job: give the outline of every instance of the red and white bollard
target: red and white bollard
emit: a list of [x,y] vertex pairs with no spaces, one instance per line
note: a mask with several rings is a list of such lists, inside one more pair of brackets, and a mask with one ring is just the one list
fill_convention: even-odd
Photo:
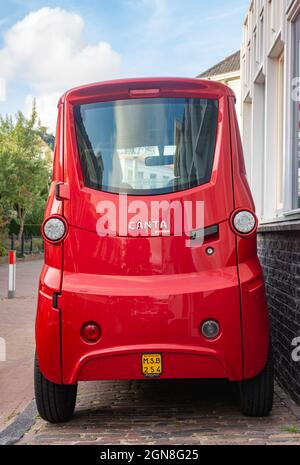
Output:
[[9,251],[8,259],[9,267],[9,272],[8,291],[8,299],[13,299],[15,296],[16,275],[16,251],[12,250],[13,251]]

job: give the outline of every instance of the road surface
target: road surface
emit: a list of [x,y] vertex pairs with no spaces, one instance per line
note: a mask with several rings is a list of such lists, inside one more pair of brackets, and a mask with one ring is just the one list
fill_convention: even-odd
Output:
[[33,398],[33,378],[32,374],[34,350],[34,325],[36,306],[38,279],[42,266],[42,260],[36,261],[24,262],[17,262],[16,279],[16,298],[11,300],[7,300],[8,272],[8,265],[0,265],[0,337],[5,339],[6,343],[6,362],[0,361],[0,431],[9,423],[13,421],[16,417]]

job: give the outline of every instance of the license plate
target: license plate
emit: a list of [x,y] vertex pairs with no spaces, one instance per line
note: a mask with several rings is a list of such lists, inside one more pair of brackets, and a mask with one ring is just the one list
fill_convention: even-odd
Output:
[[142,354],[142,372],[144,376],[149,377],[159,377],[162,373],[162,358],[161,354]]

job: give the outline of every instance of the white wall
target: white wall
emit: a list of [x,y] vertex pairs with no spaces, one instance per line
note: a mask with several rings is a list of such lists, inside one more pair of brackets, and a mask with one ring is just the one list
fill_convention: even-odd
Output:
[[226,83],[234,92],[236,96],[237,101],[236,102],[236,110],[240,127],[241,127],[242,118],[241,103],[241,85],[240,76],[238,79],[230,80]]
[[300,8],[300,0],[253,0],[250,4],[243,28],[243,39],[241,53],[241,61],[242,123],[243,129],[242,133],[246,163],[247,174],[255,201],[258,215],[262,222],[266,222],[284,220],[292,214],[299,215],[298,211],[291,212],[295,204],[293,200],[292,186],[295,174],[292,168],[295,163],[291,142],[294,135],[291,115],[293,106],[291,98],[292,63],[292,23],[293,19]]
[[242,127],[242,116],[241,101],[242,103],[241,87],[240,70],[234,72],[225,74],[218,75],[211,77],[209,77],[209,80],[211,80],[225,84],[231,88],[234,92],[236,96],[236,109],[238,120],[240,127]]

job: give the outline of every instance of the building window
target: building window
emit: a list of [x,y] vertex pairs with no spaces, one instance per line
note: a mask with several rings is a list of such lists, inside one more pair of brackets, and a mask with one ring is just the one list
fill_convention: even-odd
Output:
[[243,87],[242,92],[243,90],[243,97],[245,93],[247,89],[247,88],[246,65],[246,57],[247,56],[243,55],[242,60],[242,67],[243,83]]
[[244,24],[243,33],[243,41],[246,46],[248,42],[248,16]]
[[[270,0],[270,9],[271,25],[271,29],[272,33],[275,33],[276,31],[276,15],[274,1],[272,0]],[[278,5],[277,6],[278,8]]]
[[259,42],[260,47],[259,50],[259,61],[262,62],[264,54],[264,17],[263,12],[262,15],[260,17],[260,25]]
[[284,113],[284,53],[278,59],[277,87],[277,145],[278,149],[277,154],[277,207],[280,211],[283,207],[283,146],[283,135]]
[[254,46],[255,62],[256,68],[258,64],[259,66],[260,61],[259,50],[259,46],[258,48],[259,43],[258,42],[257,31],[255,30],[253,38],[254,40]]
[[150,176],[150,188],[156,188],[157,180],[157,174],[151,173]]
[[247,88],[251,87],[250,86],[251,80],[251,48],[250,43],[247,47],[246,64],[246,76]]
[[[293,151],[294,155],[293,158],[294,162],[293,189],[293,208],[300,208],[300,103],[299,99],[295,99],[293,106],[293,118],[294,122],[293,127]],[[300,13],[293,24],[293,56],[292,60],[294,63],[294,76],[292,77],[299,79],[300,77]]]
[[249,14],[248,29],[249,27],[249,38],[250,38],[252,34],[253,24],[253,3],[250,7]]

